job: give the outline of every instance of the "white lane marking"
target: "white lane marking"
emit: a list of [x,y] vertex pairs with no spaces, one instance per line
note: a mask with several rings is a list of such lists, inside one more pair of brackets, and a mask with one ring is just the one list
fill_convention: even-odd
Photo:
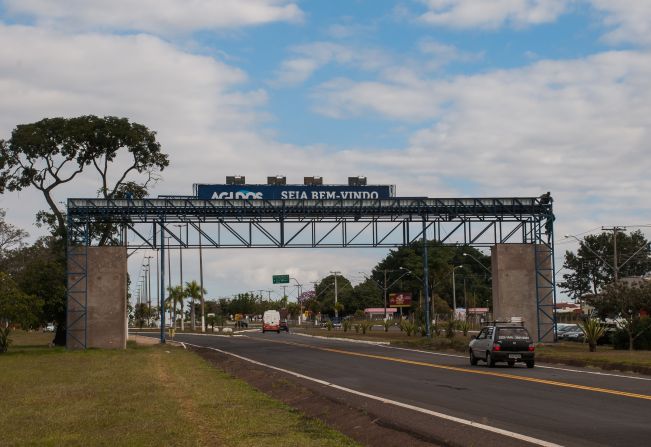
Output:
[[303,379],[359,396],[400,407],[443,419],[480,429],[537,445],[547,447],[562,447],[561,445],[495,427],[464,419],[397,401],[366,393],[361,392],[353,389],[341,386],[319,379],[267,364],[217,348],[197,345],[188,343],[188,345],[212,350],[261,366],[281,372]]
[[[178,333],[175,335],[180,336],[186,335],[191,336],[201,336],[220,337],[224,338],[239,337],[247,337],[244,335],[237,335],[239,334],[228,335],[209,333]],[[152,333],[142,332],[138,332],[134,334],[150,334]],[[149,337],[158,339],[159,338],[158,334],[156,337]],[[169,340],[174,341],[174,339],[166,339]]]
[[380,342],[365,340],[350,339],[348,338],[333,337],[319,336],[306,334],[302,333],[294,332],[293,335],[328,340],[344,341],[354,343],[359,343],[380,346],[388,346],[391,342]]
[[[589,371],[547,366],[536,364],[536,368],[548,369],[585,374],[589,374],[603,376],[638,380],[647,381],[651,381],[651,378],[645,377],[632,376],[617,374],[594,371]],[[421,353],[438,356],[443,356],[461,358],[467,358],[467,356],[463,355],[440,353],[432,351],[428,351],[397,347],[393,346],[382,346],[390,349],[394,349]]]

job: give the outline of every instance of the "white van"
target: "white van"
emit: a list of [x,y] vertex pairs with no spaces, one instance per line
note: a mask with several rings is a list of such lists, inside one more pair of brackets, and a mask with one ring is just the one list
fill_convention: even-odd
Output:
[[280,334],[280,313],[275,310],[266,310],[263,315],[263,321],[262,332],[271,331],[275,331]]

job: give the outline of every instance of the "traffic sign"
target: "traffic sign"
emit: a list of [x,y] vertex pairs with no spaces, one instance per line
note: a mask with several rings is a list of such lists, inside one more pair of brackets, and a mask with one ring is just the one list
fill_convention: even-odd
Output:
[[284,284],[289,283],[289,275],[274,275],[272,276],[273,282],[273,284]]

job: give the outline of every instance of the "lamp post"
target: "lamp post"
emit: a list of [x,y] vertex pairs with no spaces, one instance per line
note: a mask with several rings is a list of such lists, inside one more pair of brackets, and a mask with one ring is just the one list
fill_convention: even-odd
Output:
[[[381,285],[371,277],[367,276],[362,272],[358,272],[368,279],[372,281],[383,291],[384,301],[384,305],[385,321],[388,319],[387,308],[388,303],[387,302],[388,289],[398,282],[401,278],[408,274],[411,274],[419,278],[406,268],[401,267],[397,270],[384,270],[384,285]],[[387,273],[399,272],[400,271],[404,271],[404,273],[390,284],[387,285]]]
[[341,272],[337,271],[330,271],[330,273],[334,275],[334,281],[335,293],[334,302],[335,318],[338,318],[338,311],[337,306],[338,294],[337,279],[337,275],[341,274]]
[[[179,257],[180,279],[180,284],[181,292],[183,289],[183,266],[182,249],[183,245],[182,240],[182,228],[185,226],[182,224],[175,224],[179,229]],[[181,331],[185,330],[184,329],[184,318],[183,311],[181,311]],[[184,302],[182,298],[181,303]],[[181,305],[181,310],[183,307]]]
[[452,272],[452,276],[453,296],[453,312],[456,318],[456,289],[455,272],[456,268],[460,268],[464,266],[461,265],[457,265],[459,266],[453,266]]

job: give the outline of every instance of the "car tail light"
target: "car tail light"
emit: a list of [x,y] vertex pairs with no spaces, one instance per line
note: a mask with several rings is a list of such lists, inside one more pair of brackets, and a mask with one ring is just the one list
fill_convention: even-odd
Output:
[[501,345],[497,344],[494,344],[492,350],[495,351],[500,351],[501,349]]
[[529,344],[528,348],[528,352],[529,351],[533,352],[535,349],[535,345],[533,344]]

